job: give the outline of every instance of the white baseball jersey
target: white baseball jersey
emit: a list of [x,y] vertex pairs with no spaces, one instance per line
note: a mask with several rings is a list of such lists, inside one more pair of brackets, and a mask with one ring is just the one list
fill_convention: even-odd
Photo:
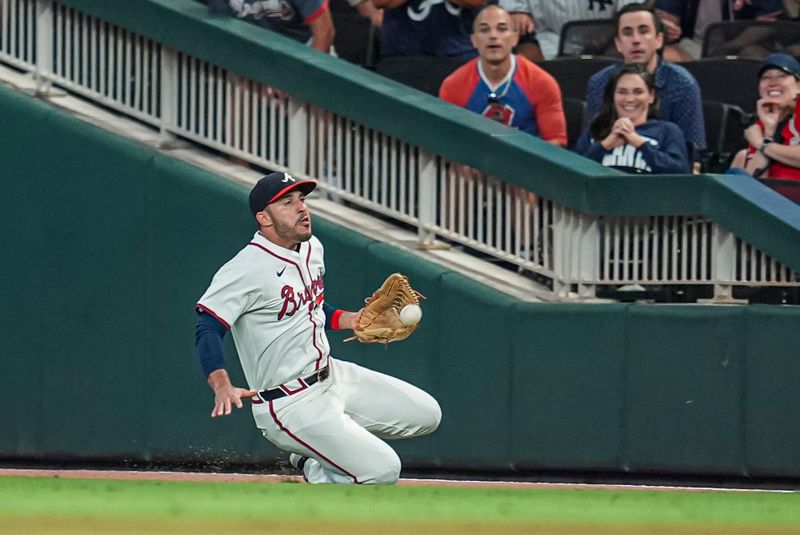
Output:
[[272,388],[310,374],[328,364],[330,348],[325,332],[325,315],[322,309],[324,297],[324,275],[323,246],[315,236],[301,244],[298,251],[289,250],[277,245],[256,232],[253,239],[238,254],[219,269],[207,290],[198,302],[198,307],[212,315],[230,328],[249,388],[255,390]]
[[530,13],[536,22],[536,38],[545,59],[553,59],[557,55],[561,29],[566,22],[580,20],[609,19],[613,18],[618,10],[628,4],[640,2],[642,0],[564,0],[560,1],[548,0],[500,0],[499,5],[511,13],[518,12]]
[[[279,386],[286,395],[272,399],[254,398],[252,408],[255,422],[265,437],[281,449],[307,457],[303,472],[310,483],[394,483],[399,476],[401,464],[398,455],[382,439],[408,438],[428,434],[438,427],[441,416],[440,406],[429,394],[405,382],[351,363],[329,358],[329,345],[325,333],[323,248],[316,236],[301,244],[298,251],[284,249],[256,233],[252,241],[218,271],[197,306],[230,328],[250,390],[261,391]],[[325,366],[329,366],[329,376],[309,386],[297,378],[305,377]]]

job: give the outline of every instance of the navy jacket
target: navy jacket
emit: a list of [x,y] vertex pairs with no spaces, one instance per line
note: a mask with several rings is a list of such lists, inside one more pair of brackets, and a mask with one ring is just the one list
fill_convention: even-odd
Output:
[[675,124],[666,121],[651,119],[644,124],[636,127],[636,133],[649,140],[639,148],[626,144],[607,151],[600,143],[590,139],[588,129],[583,132],[576,145],[575,152],[605,165],[628,173],[649,174],[687,174],[691,172],[687,152],[686,142],[682,132]]

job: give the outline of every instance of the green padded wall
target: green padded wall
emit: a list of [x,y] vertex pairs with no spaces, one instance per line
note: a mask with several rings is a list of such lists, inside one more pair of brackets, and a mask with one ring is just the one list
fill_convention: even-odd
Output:
[[739,343],[745,322],[744,307],[631,307],[628,317],[628,358],[625,383],[626,427],[625,460],[631,470],[672,470],[690,473],[700,471],[727,473],[736,472],[743,463],[741,417],[743,353]]
[[514,417],[515,431],[512,438],[515,465],[522,468],[549,467],[554,468],[563,467],[565,462],[574,469],[586,467],[611,469],[618,466],[621,450],[624,395],[626,326],[624,304],[598,307],[581,305],[544,306],[540,305],[517,305],[515,328],[525,335],[516,337],[513,373],[514,396],[510,407]]

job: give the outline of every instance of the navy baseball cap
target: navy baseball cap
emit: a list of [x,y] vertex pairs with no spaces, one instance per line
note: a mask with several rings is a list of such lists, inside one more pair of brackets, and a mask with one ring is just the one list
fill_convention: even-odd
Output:
[[784,53],[777,52],[767,55],[763,62],[758,74],[759,78],[761,77],[764,72],[770,69],[778,69],[795,76],[796,78],[800,79],[800,62],[791,55]]
[[315,181],[310,180],[302,181],[298,181],[289,174],[281,172],[275,172],[260,178],[249,194],[249,204],[253,215],[262,210],[268,205],[276,201],[287,193],[295,189],[298,189],[307,195],[314,190],[317,185]]

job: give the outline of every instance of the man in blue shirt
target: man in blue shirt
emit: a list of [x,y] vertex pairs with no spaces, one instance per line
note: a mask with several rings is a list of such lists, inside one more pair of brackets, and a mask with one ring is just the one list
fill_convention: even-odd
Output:
[[470,37],[475,16],[487,0],[371,0],[375,6],[384,10],[384,17],[381,32],[380,53],[382,58],[418,55],[467,59],[475,58],[478,53],[472,44]]
[[[706,149],[706,141],[700,88],[693,76],[685,68],[664,61],[658,54],[664,43],[663,27],[652,11],[641,4],[631,4],[622,8],[616,15],[617,31],[615,43],[617,49],[623,57],[624,63],[643,63],[655,76],[655,83],[659,103],[660,119],[675,123],[683,132],[686,139],[692,146],[692,150],[698,153]],[[587,125],[591,121],[601,108],[605,86],[622,64],[615,64],[607,67],[592,76],[588,83],[587,92]],[[695,160],[700,154],[695,154]]]

